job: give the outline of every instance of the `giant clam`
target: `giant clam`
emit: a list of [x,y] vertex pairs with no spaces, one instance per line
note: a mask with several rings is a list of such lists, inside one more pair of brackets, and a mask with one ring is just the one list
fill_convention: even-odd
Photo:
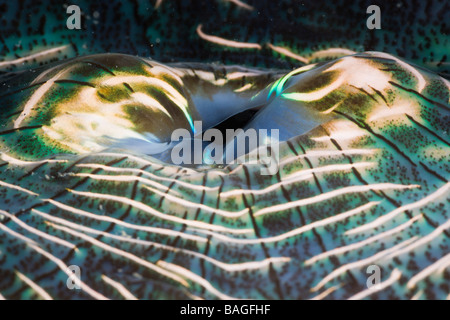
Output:
[[[449,242],[449,153],[450,82],[440,75],[387,53],[368,51],[296,68],[292,71],[200,63],[164,63],[125,54],[102,54],[82,56],[33,69],[6,73],[1,77],[0,114],[0,298],[114,298],[176,298],[327,299],[449,298],[450,257]],[[278,129],[276,173],[261,175],[261,164],[235,163],[221,167],[213,166],[186,167],[174,165],[154,156],[176,127],[194,131],[194,120],[202,120],[208,128],[249,109],[257,113],[242,127],[257,129]],[[69,266],[81,267],[81,289],[68,289]],[[368,268],[375,266],[382,270],[382,280],[376,288],[367,288]]]

